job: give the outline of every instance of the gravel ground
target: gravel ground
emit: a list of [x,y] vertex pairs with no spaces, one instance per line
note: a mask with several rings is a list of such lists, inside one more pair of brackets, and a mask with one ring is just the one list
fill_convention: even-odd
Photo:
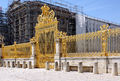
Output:
[[30,69],[14,68],[2,68],[4,67],[0,68],[0,81],[120,81],[120,76],[113,76],[110,74],[100,74],[86,73],[70,72],[55,71],[51,70],[48,71],[44,69]]

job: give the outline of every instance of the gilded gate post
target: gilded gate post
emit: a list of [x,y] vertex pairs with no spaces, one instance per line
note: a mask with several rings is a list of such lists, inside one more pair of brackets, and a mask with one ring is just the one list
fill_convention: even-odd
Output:
[[103,55],[101,56],[105,56],[105,73],[108,73],[108,65],[109,61],[108,56],[107,46],[108,40],[108,32],[111,30],[108,29],[109,25],[104,25],[100,27],[101,29],[102,37],[101,35],[102,47],[102,51]]
[[105,54],[102,56],[108,56],[107,48],[108,38],[108,34],[109,30],[108,29],[108,25],[104,25],[100,27],[101,29],[102,37],[101,35],[102,45],[102,52]]

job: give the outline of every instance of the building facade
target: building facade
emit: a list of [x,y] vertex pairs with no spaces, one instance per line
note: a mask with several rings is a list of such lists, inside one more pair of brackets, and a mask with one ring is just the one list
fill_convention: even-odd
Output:
[[115,24],[111,22],[99,19],[95,18],[82,14],[76,14],[76,34],[79,34],[91,32],[95,32],[100,30],[100,26],[105,25],[103,24],[108,24],[110,29],[120,27],[120,25],[119,24]]

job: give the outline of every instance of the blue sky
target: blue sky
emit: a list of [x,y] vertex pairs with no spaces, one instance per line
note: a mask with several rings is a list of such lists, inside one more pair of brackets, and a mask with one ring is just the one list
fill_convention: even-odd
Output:
[[[84,14],[85,12],[87,15],[99,18],[110,21],[117,23],[119,23],[120,25],[120,0],[64,0],[71,3],[74,5],[78,5],[79,9],[81,7],[83,7]],[[0,6],[1,6],[5,9],[7,9],[8,3],[8,1],[12,1],[10,0],[0,0]]]

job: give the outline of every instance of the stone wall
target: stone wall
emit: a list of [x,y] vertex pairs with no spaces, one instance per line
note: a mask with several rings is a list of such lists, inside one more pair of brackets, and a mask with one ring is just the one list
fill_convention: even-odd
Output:
[[[80,62],[82,62],[84,69],[83,67],[84,72],[85,70],[89,70],[90,73],[92,71],[90,71],[94,65],[94,63],[98,62],[96,63],[98,63],[98,67],[99,73],[111,73],[112,69],[112,65],[115,63],[119,64],[118,65],[118,73],[120,73],[120,56],[116,56],[106,57],[101,56],[103,57],[65,57],[67,58],[62,57],[61,59],[61,63],[62,67],[60,67],[64,69],[63,70],[65,69],[65,63],[69,62],[69,66],[72,67],[73,66],[75,70],[75,65],[76,67],[76,71],[79,63]],[[59,59],[55,59],[56,63],[58,60]]]
[[31,69],[35,67],[34,59],[32,58],[27,58],[29,59],[25,58],[19,58],[21,59],[17,58],[19,59],[3,59],[2,62],[3,67],[7,67],[16,68],[14,67],[21,68],[30,68]]

